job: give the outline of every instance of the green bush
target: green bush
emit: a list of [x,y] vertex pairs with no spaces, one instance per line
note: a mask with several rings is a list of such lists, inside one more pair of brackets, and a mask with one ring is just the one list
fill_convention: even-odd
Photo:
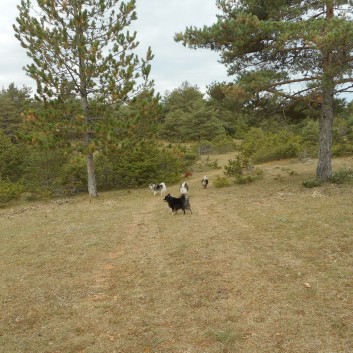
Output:
[[336,117],[334,121],[333,134],[333,139],[332,156],[342,156],[351,155],[353,152],[353,127],[351,121],[340,117]]
[[342,140],[344,141],[336,142],[334,141],[332,148],[332,155],[336,157],[343,156],[345,156],[353,154],[353,143],[348,140]]
[[11,139],[0,131],[0,178],[14,182],[17,182],[22,176],[24,172],[24,158],[25,158],[23,150],[24,146],[17,144],[12,143]]
[[219,169],[223,168],[219,166],[219,164],[218,160],[211,160],[209,156],[207,156],[206,159],[201,160],[201,159],[196,162],[191,168],[192,171],[195,172],[205,172],[209,170]]
[[61,182],[62,190],[63,194],[75,194],[75,193],[87,190],[87,170],[86,161],[85,157],[79,154],[74,154],[63,166],[61,176]]
[[353,181],[353,169],[343,168],[333,173],[331,177],[331,182],[335,183],[336,184],[341,184]]
[[242,159],[240,155],[238,156],[237,156],[235,160],[228,160],[228,165],[224,166],[224,174],[227,176],[232,177],[236,177],[243,174],[243,168],[245,168],[244,160]]
[[269,161],[297,157],[302,149],[302,140],[300,136],[294,134],[284,130],[275,133],[265,132],[258,128],[252,128],[246,136],[241,146],[241,150],[244,156],[251,157],[255,163],[261,163]]
[[[353,154],[353,131],[352,124],[349,120],[339,117],[335,117],[334,122],[333,130],[333,134],[332,155],[337,157],[338,156],[344,156]],[[306,119],[308,120],[303,121],[301,125],[292,127],[292,129],[296,134],[300,136],[302,140],[302,144],[301,148],[302,150],[301,154],[310,157],[317,157],[318,148],[319,146],[319,121],[310,119]]]
[[227,187],[233,185],[233,181],[225,176],[217,176],[215,180],[214,178],[213,184],[216,188]]
[[318,179],[314,179],[310,180],[304,180],[302,183],[302,185],[306,188],[311,188],[318,187],[322,185],[322,181]]
[[222,135],[210,140],[202,140],[195,144],[194,149],[193,147],[194,152],[200,155],[218,154],[222,154],[235,151],[236,149],[236,145],[235,141],[231,138],[224,135]]
[[40,199],[47,198],[51,196],[61,196],[68,193],[65,187],[65,184],[69,174],[70,176],[72,171],[66,167],[70,164],[70,158],[65,153],[64,149],[51,150],[33,146],[29,148],[30,153],[26,157],[25,169],[23,177],[23,181],[26,191],[30,192],[33,199]]
[[234,152],[236,149],[236,144],[233,138],[228,137],[223,135],[222,135],[215,138],[211,141],[213,148],[214,153],[221,154],[227,153],[230,152]]
[[18,199],[23,191],[23,188],[21,184],[8,182],[1,179],[0,180],[0,207],[2,207],[6,205],[10,202]]
[[163,148],[153,141],[145,141],[141,143],[131,144],[125,146],[108,156],[103,154],[98,155],[96,165],[97,183],[99,189],[103,189],[129,187],[137,187],[144,186],[152,182],[159,182],[174,183],[180,180],[182,174],[193,164],[198,155],[190,153],[188,149],[184,146],[178,145],[171,145]]
[[216,181],[215,186],[220,187],[229,186],[229,184],[245,184],[250,183],[263,176],[263,171],[258,168],[254,168],[254,167],[249,158],[241,154],[236,156],[235,160],[229,160],[227,165],[224,168],[224,177],[219,177]]
[[263,177],[264,173],[263,170],[262,170],[258,168],[254,168],[251,172],[248,172],[244,174],[236,176],[234,181],[236,185],[237,184],[247,184],[252,182]]
[[319,123],[317,120],[307,119],[300,124],[302,125],[295,125],[292,129],[294,133],[300,136],[302,140],[301,146],[301,150],[298,156],[300,160],[304,160],[309,157],[313,158],[317,157],[319,138]]

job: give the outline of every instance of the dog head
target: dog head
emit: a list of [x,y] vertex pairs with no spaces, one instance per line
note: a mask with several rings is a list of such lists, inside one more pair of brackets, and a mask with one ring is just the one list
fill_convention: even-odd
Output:
[[171,196],[172,195],[168,194],[164,197],[163,201],[167,202],[171,200]]

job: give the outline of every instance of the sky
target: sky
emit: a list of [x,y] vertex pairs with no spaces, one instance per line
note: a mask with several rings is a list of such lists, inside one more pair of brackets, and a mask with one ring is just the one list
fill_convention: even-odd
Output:
[[[173,40],[174,34],[178,32],[183,32],[187,26],[201,27],[205,25],[210,25],[216,21],[217,8],[215,4],[216,0],[136,0],[136,10],[138,19],[134,23],[131,29],[137,31],[137,38],[140,44],[136,51],[138,55],[144,57],[149,45],[155,57],[151,63],[152,68],[150,77],[155,81],[155,90],[163,95],[166,91],[170,91],[181,86],[183,82],[188,81],[191,85],[199,87],[202,92],[206,92],[206,87],[213,82],[231,81],[231,78],[227,77],[225,65],[218,63],[219,58],[218,54],[210,50],[202,49],[192,50]],[[35,88],[35,82],[27,76],[23,68],[30,60],[14,35],[12,26],[18,13],[16,6],[21,0],[0,0],[2,7],[0,15],[0,88],[7,88],[12,81],[18,87],[27,86]]]

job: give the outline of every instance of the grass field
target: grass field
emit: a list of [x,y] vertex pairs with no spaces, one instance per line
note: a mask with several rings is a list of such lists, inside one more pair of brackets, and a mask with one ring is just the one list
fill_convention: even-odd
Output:
[[[221,170],[207,171],[210,181],[209,189],[203,190],[200,183],[203,173],[196,173],[189,178],[192,213],[173,215],[159,196],[153,196],[148,188],[102,193],[99,198],[91,200],[86,196],[44,202],[22,203],[0,210],[0,297],[0,353],[225,353],[353,353],[353,185],[325,185],[312,189],[303,188],[300,181],[314,177],[316,162],[301,163],[290,160],[260,165],[265,172],[264,178],[252,184],[220,189],[213,188],[212,181]],[[353,168],[352,157],[333,161],[335,168],[345,166]],[[213,156],[223,165],[231,155]],[[167,186],[172,195],[178,194],[178,185]]]

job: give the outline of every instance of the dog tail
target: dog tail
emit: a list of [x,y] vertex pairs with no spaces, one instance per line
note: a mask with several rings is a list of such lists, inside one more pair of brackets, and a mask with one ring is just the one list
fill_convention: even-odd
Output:
[[181,194],[181,198],[183,201],[184,208],[187,210],[190,210],[191,215],[192,214],[191,207],[189,200],[189,197],[187,195],[183,194],[182,196]]

